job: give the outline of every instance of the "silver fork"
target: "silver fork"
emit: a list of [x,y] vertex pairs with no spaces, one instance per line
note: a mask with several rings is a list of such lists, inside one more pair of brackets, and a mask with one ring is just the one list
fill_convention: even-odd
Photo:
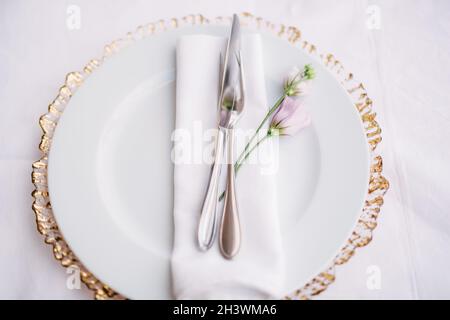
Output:
[[243,71],[240,53],[240,31],[239,18],[234,15],[229,39],[221,70],[220,90],[218,111],[219,115],[218,135],[216,140],[215,157],[199,223],[198,232],[198,242],[201,250],[207,250],[212,246],[216,232],[217,216],[217,206],[219,199],[218,187],[224,148],[228,150],[227,180],[224,206],[220,230],[220,248],[224,257],[231,258],[238,252],[240,245],[240,229],[234,182],[234,165],[233,148],[234,136],[233,129],[240,116],[244,106],[244,94]]

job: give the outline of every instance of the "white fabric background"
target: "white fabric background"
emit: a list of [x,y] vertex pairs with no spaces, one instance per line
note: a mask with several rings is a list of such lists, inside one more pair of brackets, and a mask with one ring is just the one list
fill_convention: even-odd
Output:
[[[85,289],[69,290],[66,285],[68,274],[53,258],[50,247],[43,244],[42,238],[36,231],[30,193],[33,188],[30,181],[31,163],[40,157],[37,147],[40,137],[38,119],[54,96],[68,71],[78,70],[91,58],[99,55],[104,44],[123,35],[140,24],[163,18],[177,17],[192,13],[201,13],[211,17],[246,11],[273,21],[299,26],[303,33],[303,38],[315,43],[321,52],[331,52],[364,83],[375,105],[383,131],[383,142],[380,147],[385,163],[385,174],[391,183],[372,243],[367,247],[358,251],[349,263],[337,269],[337,281],[319,298],[359,299],[382,298],[450,298],[450,277],[447,273],[450,267],[450,168],[450,93],[450,1],[435,1],[378,0],[344,1],[243,0],[213,1],[202,0],[178,1],[105,1],[74,0],[70,1],[5,1],[0,2],[0,272],[0,298],[17,299],[88,299],[93,296]],[[81,28],[73,31],[66,27],[68,5],[77,5],[81,10]],[[380,289],[370,286],[371,278],[380,275]]]

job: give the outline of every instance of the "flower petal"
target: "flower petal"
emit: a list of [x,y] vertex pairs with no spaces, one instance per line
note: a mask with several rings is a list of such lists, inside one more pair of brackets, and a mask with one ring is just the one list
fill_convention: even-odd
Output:
[[272,128],[272,132],[281,135],[293,135],[310,124],[311,123],[311,119],[309,114],[304,107],[300,104],[299,100],[294,99],[289,97],[286,97],[272,119],[270,127]]
[[287,135],[291,136],[296,134],[297,133],[301,130],[310,125],[311,122],[311,118],[309,113],[304,107],[300,106],[292,116],[287,119],[283,122],[283,126],[280,130],[282,135]]
[[272,119],[271,126],[273,127],[277,126],[283,121],[287,118],[291,116],[299,106],[299,102],[294,99],[289,97],[286,97],[276,112]]

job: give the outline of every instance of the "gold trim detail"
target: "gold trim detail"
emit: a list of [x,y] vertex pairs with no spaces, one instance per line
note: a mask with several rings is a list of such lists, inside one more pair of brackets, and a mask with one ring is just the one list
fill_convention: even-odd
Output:
[[[47,161],[54,131],[60,116],[72,96],[82,84],[85,78],[101,65],[105,59],[137,40],[168,30],[188,25],[219,24],[227,24],[231,22],[231,17],[218,17],[212,20],[200,15],[190,15],[179,19],[161,20],[140,26],[133,32],[128,33],[125,37],[114,41],[104,47],[103,56],[98,59],[91,59],[81,72],[72,72],[67,75],[64,83],[55,99],[48,105],[48,112],[40,117],[39,124],[43,133],[39,146],[42,154],[41,158],[32,164],[32,179],[35,189],[32,193],[33,201],[32,208],[35,214],[38,231],[44,236],[45,243],[52,245],[55,258],[65,267],[75,267],[80,270],[81,280],[94,294],[95,299],[123,299],[125,298],[100,281],[82,265],[63,238],[53,215],[49,197],[47,181]],[[335,267],[346,263],[355,253],[356,249],[366,246],[372,239],[372,234],[377,225],[377,220],[383,202],[383,198],[389,187],[389,182],[382,174],[383,165],[381,155],[376,153],[376,147],[381,141],[381,129],[376,119],[376,114],[373,110],[373,104],[362,83],[356,82],[352,73],[347,73],[340,62],[331,54],[320,54],[314,45],[302,39],[300,30],[294,26],[277,25],[249,13],[245,12],[240,14],[243,25],[271,32],[319,59],[336,77],[348,92],[361,116],[371,153],[370,179],[365,204],[356,226],[351,236],[326,270],[319,274],[301,288],[285,297],[287,299],[309,299],[319,294],[328,288],[335,280]]]

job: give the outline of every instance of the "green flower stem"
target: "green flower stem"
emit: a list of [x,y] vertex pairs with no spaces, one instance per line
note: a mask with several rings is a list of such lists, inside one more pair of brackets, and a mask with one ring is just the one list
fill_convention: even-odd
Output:
[[[246,160],[255,149],[264,141],[269,137],[271,137],[271,135],[269,134],[267,134],[262,138],[250,149],[248,151],[245,155],[241,161],[236,161],[234,165],[235,175],[239,171],[240,167],[244,164]],[[219,202],[222,201],[225,195],[225,191],[223,191],[219,198]]]
[[271,135],[267,134],[257,142],[245,155],[243,159],[239,162],[235,163],[234,170],[235,168],[235,174],[238,172],[241,167],[245,162],[252,152],[264,141]]
[[237,163],[240,163],[248,150],[251,144],[258,135],[263,126],[274,112],[276,111],[283,101],[286,96],[286,93],[283,93],[283,94],[276,102],[268,112],[265,117],[259,125],[255,133],[250,139],[248,143],[246,145],[244,149],[239,156],[236,162],[235,167],[235,171]]

